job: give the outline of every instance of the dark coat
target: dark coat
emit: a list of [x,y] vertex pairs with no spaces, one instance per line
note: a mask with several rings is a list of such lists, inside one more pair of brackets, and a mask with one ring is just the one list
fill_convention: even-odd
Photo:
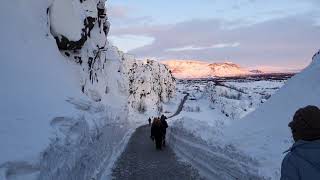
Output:
[[294,144],[290,150],[290,151],[285,157],[282,163],[281,172],[281,180],[320,180],[320,140],[308,141],[307,141],[300,140],[295,143]]
[[161,119],[161,122],[163,130],[164,136],[166,133],[166,129],[168,128],[168,124],[166,120],[165,119]]
[[164,133],[163,130],[163,128],[161,124],[160,125],[152,124],[151,129],[151,137],[153,137],[157,139],[160,138],[162,138]]
[[166,116],[162,115],[160,119],[163,129],[164,135],[166,134],[166,129],[168,128],[168,124],[166,120],[168,118]]

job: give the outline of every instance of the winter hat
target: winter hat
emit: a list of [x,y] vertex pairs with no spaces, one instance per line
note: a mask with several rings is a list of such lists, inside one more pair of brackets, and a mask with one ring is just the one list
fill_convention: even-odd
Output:
[[288,126],[290,127],[292,131],[293,137],[295,141],[302,140],[310,141],[320,139],[320,110],[318,107],[309,105],[296,111],[292,121],[290,122]]

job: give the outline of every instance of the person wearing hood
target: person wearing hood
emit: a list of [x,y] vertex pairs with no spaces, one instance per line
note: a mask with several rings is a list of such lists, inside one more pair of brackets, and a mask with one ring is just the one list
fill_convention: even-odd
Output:
[[151,136],[150,136],[153,141],[155,141],[156,149],[160,150],[162,149],[163,133],[163,129],[162,124],[160,118],[154,118],[154,119],[151,126]]
[[292,121],[288,125],[291,129],[292,135],[295,142],[292,147],[288,151],[288,153],[285,157],[282,162],[281,171],[281,180],[320,180],[320,111],[318,107],[314,106],[308,106],[298,110],[295,114]]
[[166,144],[166,129],[168,128],[168,124],[166,120],[168,118],[164,115],[163,114],[160,118],[161,124],[162,124],[163,132],[163,145],[165,148]]

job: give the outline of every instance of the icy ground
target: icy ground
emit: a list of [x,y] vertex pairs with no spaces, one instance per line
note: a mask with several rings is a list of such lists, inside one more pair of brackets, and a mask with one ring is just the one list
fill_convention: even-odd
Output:
[[[269,79],[263,80],[249,80],[245,79],[239,80],[182,80],[177,83],[177,92],[180,97],[187,93],[189,94],[189,98],[185,103],[182,112],[177,116],[172,119],[169,123],[170,128],[168,134],[169,142],[170,146],[179,157],[188,162],[199,171],[202,176],[208,179],[266,179],[268,178],[260,174],[259,167],[261,166],[260,161],[245,154],[232,144],[228,143],[224,138],[224,130],[235,122],[239,121],[248,114],[263,104],[280,88],[285,84],[286,80],[273,80]],[[170,111],[172,104],[164,105],[164,111]]]
[[[124,151],[117,161],[113,169],[112,178],[121,180],[126,179],[157,179],[161,180],[170,179],[184,179],[188,180],[198,179],[202,179],[199,175],[198,171],[196,170],[188,163],[178,160],[175,154],[169,145],[168,145],[160,151],[155,149],[155,145],[150,139],[150,130],[151,130],[149,125],[144,125],[136,129]],[[170,115],[169,122],[171,117],[172,118],[180,114],[189,94],[186,94],[178,105],[177,109],[174,114]]]
[[247,108],[253,111],[262,104],[285,83],[286,80],[264,80],[256,81],[250,80],[242,81],[236,80],[210,81],[206,80],[198,81],[184,81],[179,81],[177,85],[177,95],[175,99],[167,103],[162,107],[164,112],[167,116],[174,115],[168,121],[170,127],[167,134],[168,146],[164,151],[160,152],[156,151],[149,137],[150,133],[150,128],[146,125],[139,127],[131,137],[126,148],[114,166],[112,175],[114,179],[199,179],[198,171],[203,179],[225,179],[268,179],[259,173],[260,162],[239,150],[232,144],[225,143],[223,137],[223,130],[235,121],[240,121],[240,117],[244,116],[249,112],[242,109]]
[[5,1],[1,3],[0,20],[7,26],[0,29],[0,83],[0,180],[54,179],[61,180],[78,179],[76,180],[99,179],[108,174],[115,159],[121,152],[131,134],[140,124],[146,120],[148,114],[156,114],[162,103],[168,101],[174,94],[175,82],[168,70],[164,65],[151,60],[143,62],[123,53],[109,43],[107,39],[110,26],[106,12],[104,0],[32,0],[28,1]]
[[185,162],[178,161],[178,160],[175,154],[169,146],[160,151],[155,149],[154,144],[149,137],[150,135],[150,126],[146,125],[138,128],[131,138],[128,145],[120,158],[117,162],[115,167],[113,171],[113,179],[118,180],[146,179],[163,180],[181,180],[179,179],[189,180],[200,179],[198,172],[189,164]]

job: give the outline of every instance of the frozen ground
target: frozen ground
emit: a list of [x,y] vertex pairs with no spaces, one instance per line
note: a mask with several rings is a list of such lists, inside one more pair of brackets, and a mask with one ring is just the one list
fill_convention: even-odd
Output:
[[[270,80],[221,80],[181,81],[177,84],[177,93],[189,93],[190,95],[181,113],[169,122],[170,130],[168,134],[170,145],[178,156],[190,163],[199,170],[200,174],[208,179],[267,179],[269,178],[261,174],[260,170],[264,165],[256,158],[245,153],[234,144],[230,143],[225,137],[225,132],[230,126],[236,122],[241,122],[241,118],[245,116],[268,101],[269,98],[280,88],[285,84],[286,80]],[[171,107],[164,107],[169,109]]]
[[7,25],[0,29],[0,80],[1,84],[0,93],[0,180],[59,179],[96,179],[107,176],[115,159],[122,151],[133,131],[151,115],[157,114],[162,103],[168,101],[174,93],[175,83],[169,71],[165,66],[150,60],[143,62],[121,52],[107,41],[108,30],[110,25],[105,14],[104,0],[72,0],[68,1],[60,0],[31,0],[29,1],[5,1],[1,3],[0,20]]
[[192,180],[201,179],[197,171],[189,164],[185,162],[179,161],[175,154],[171,149],[170,145],[160,151],[155,149],[154,143],[150,138],[150,126],[145,125],[138,128],[132,136],[125,150],[117,162],[113,170],[113,179],[118,180],[148,179],[161,180],[178,180],[182,179],[187,180]]
[[240,150],[251,157],[253,157],[259,161],[261,165],[259,169],[260,174],[273,179],[279,179],[281,162],[285,154],[283,152],[290,148],[293,142],[288,124],[292,119],[295,112],[300,108],[309,105],[314,105],[319,107],[320,103],[319,95],[320,91],[319,83],[320,79],[319,73],[320,71],[320,57],[318,52],[314,56],[310,65],[300,73],[289,79],[283,87],[278,91],[266,102],[259,108],[242,119],[234,123],[225,130],[225,137],[228,141],[228,142],[233,144]]
[[[117,179],[121,180],[126,179],[157,179],[161,180],[172,179],[185,179],[187,180],[202,179],[199,175],[197,171],[191,165],[186,162],[180,161],[172,150],[170,146],[172,144],[167,144],[167,146],[160,151],[155,149],[154,142],[150,140],[150,132],[151,130],[149,125],[144,125],[136,129],[124,151],[119,158],[116,163],[112,174],[113,179]],[[178,105],[176,111],[170,117],[172,118],[176,116],[181,112],[184,105],[188,97],[188,94],[186,94]]]

